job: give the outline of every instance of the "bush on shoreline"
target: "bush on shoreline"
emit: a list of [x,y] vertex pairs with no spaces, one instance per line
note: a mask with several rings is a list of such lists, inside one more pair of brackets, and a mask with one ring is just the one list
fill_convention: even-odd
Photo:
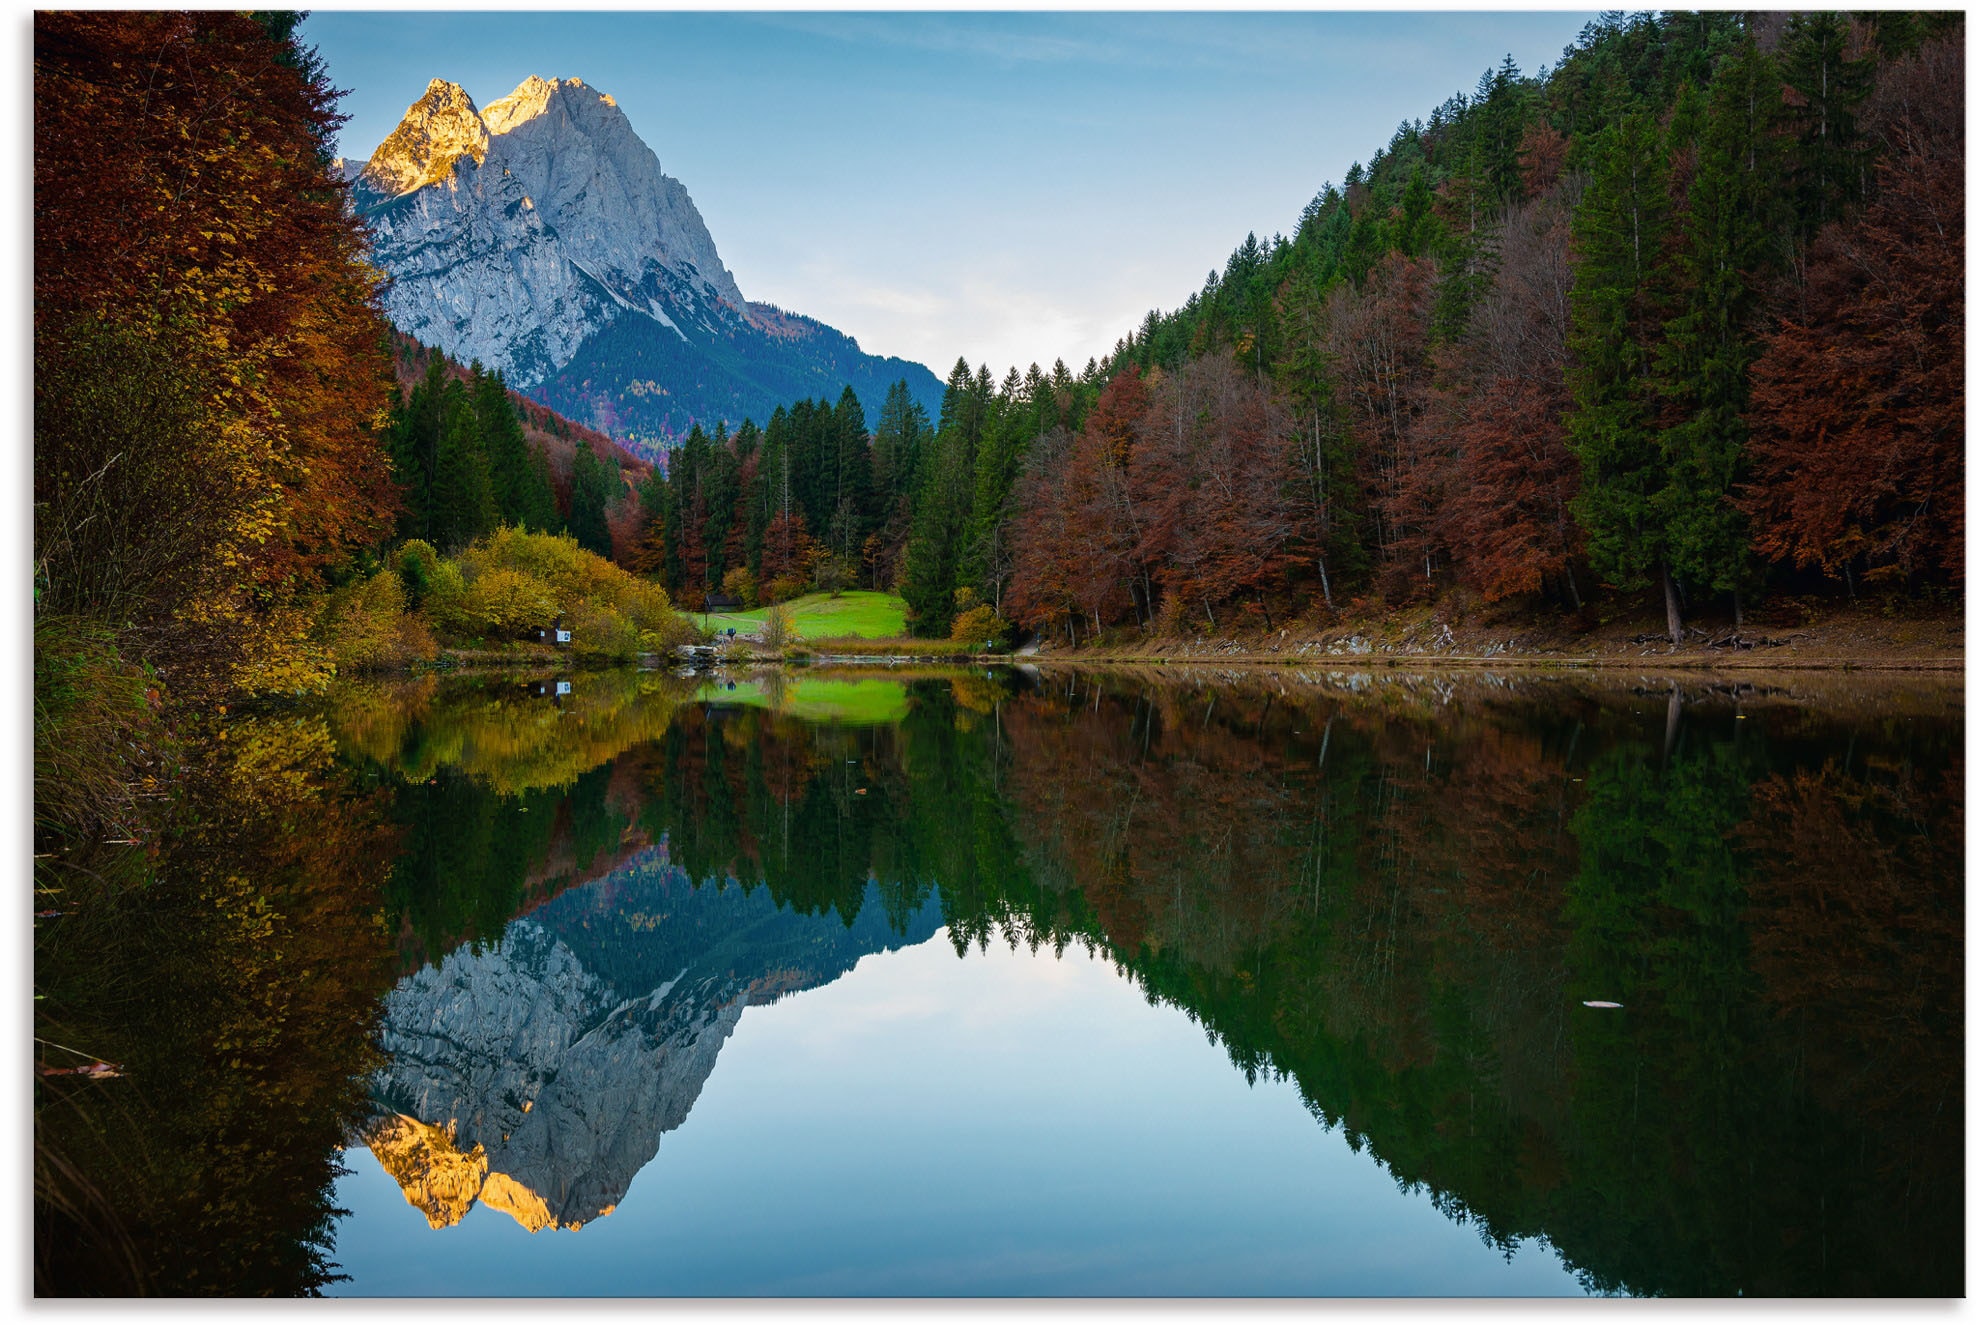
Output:
[[422,540],[407,541],[376,574],[332,594],[318,622],[318,637],[328,644],[339,672],[401,670],[436,657],[441,647],[521,651],[530,630],[560,624],[571,632],[570,655],[587,660],[626,661],[687,642],[693,631],[657,584],[636,577],[581,546],[570,536],[503,527],[447,559]]

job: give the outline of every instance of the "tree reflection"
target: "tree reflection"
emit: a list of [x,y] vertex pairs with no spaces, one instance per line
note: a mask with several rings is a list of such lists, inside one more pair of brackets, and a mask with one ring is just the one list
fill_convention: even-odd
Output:
[[[865,722],[843,694],[844,723],[802,720],[787,688],[773,702],[678,705],[655,743],[615,766],[631,822],[600,821],[595,843],[661,841],[691,880],[766,888],[779,907],[852,924],[868,896],[882,898],[894,931],[935,891],[953,945],[1087,946],[1197,1021],[1245,1074],[1289,1077],[1318,1117],[1501,1248],[1546,1237],[1595,1289],[1674,1294],[1950,1292],[1960,1284],[1960,749],[1909,716],[1860,721],[1781,701],[1738,715],[1739,695],[1701,688],[1606,692],[1568,685],[1318,684],[1194,673],[1181,677],[913,678],[890,723]],[[579,820],[593,772],[535,818]],[[457,931],[488,932],[517,889],[489,882],[486,915]],[[450,803],[434,824],[471,825],[485,817]],[[1843,739],[1857,776],[1829,756]]]
[[[62,917],[38,930],[39,1035],[124,1065],[122,1079],[44,1077],[38,1089],[37,1253],[46,1283],[304,1292],[328,1274],[330,1148],[352,1116],[372,1009],[393,964],[408,973],[460,947],[491,948],[521,915],[615,983],[661,980],[704,958],[724,999],[771,997],[789,970],[826,978],[864,952],[929,934],[931,903],[961,954],[992,943],[1088,948],[1198,1023],[1243,1073],[1292,1081],[1317,1119],[1505,1251],[1542,1237],[1595,1289],[1669,1294],[1950,1294],[1962,1290],[1962,758],[1959,725],[1934,698],[1863,712],[1729,687],[1607,689],[1571,683],[1193,673],[1166,676],[919,674],[885,678],[881,719],[846,677],[806,690],[804,674],[703,688],[645,674],[583,675],[563,702],[482,681],[347,691],[322,720],[265,719],[213,733],[181,833],[120,867],[153,880],[143,889],[97,887],[69,860]],[[653,920],[709,886],[735,890],[684,929]],[[128,975],[97,988],[70,974],[86,948]],[[622,917],[623,887],[577,888],[606,877],[660,890]]]
[[180,798],[162,838],[141,848],[100,848],[56,860],[43,876],[59,891],[36,929],[37,1065],[48,1070],[100,1058],[119,1076],[38,1075],[36,1089],[35,1261],[37,1294],[290,1294],[314,1292],[333,1278],[331,1189],[340,1145],[365,1106],[360,1076],[376,1062],[368,1038],[392,969],[376,903],[392,836],[376,795],[352,795],[332,764],[333,743],[320,719],[270,716],[182,732]]

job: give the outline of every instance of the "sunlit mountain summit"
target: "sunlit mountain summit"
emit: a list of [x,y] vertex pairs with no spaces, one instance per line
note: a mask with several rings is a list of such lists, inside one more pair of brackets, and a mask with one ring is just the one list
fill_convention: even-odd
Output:
[[816,321],[745,299],[683,183],[668,175],[613,98],[575,78],[532,78],[482,109],[459,84],[436,78],[367,161],[346,163],[357,208],[371,229],[374,261],[393,278],[383,303],[399,329],[464,361],[478,360],[560,411],[630,441],[680,434],[693,423],[765,421],[777,405],[819,394],[833,398],[847,385],[874,402],[902,378],[922,403],[937,407],[939,384],[923,365],[865,355],[853,340]]

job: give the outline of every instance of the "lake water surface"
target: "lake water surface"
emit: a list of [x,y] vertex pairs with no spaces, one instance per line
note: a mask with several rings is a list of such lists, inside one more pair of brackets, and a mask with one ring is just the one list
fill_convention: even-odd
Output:
[[[196,1186],[261,1231],[202,1232],[159,1195],[137,1245],[204,1267],[166,1291],[322,1291],[359,1295],[1959,1295],[1963,1290],[1963,706],[1954,682],[1220,672],[575,673],[567,693],[489,677],[346,685],[319,713],[248,716],[226,738],[267,748],[251,787],[296,779],[290,799],[240,818],[232,846],[289,844],[253,872],[276,903],[261,981],[297,983],[279,1018],[228,1004],[208,1027],[182,1014],[130,1057],[136,1126],[200,1164]],[[201,1088],[242,1099],[184,1116],[159,1101]],[[214,1055],[243,1054],[242,1084],[210,1086]]]

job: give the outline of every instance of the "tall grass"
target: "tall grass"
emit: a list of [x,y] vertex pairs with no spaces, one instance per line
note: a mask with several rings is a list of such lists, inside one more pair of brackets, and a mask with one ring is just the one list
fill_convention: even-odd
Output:
[[37,617],[34,627],[34,821],[37,850],[44,850],[63,838],[81,842],[101,837],[127,838],[133,835],[139,795],[155,781],[163,734],[153,710],[154,691],[148,670],[124,658],[114,631],[86,619],[51,614]]

